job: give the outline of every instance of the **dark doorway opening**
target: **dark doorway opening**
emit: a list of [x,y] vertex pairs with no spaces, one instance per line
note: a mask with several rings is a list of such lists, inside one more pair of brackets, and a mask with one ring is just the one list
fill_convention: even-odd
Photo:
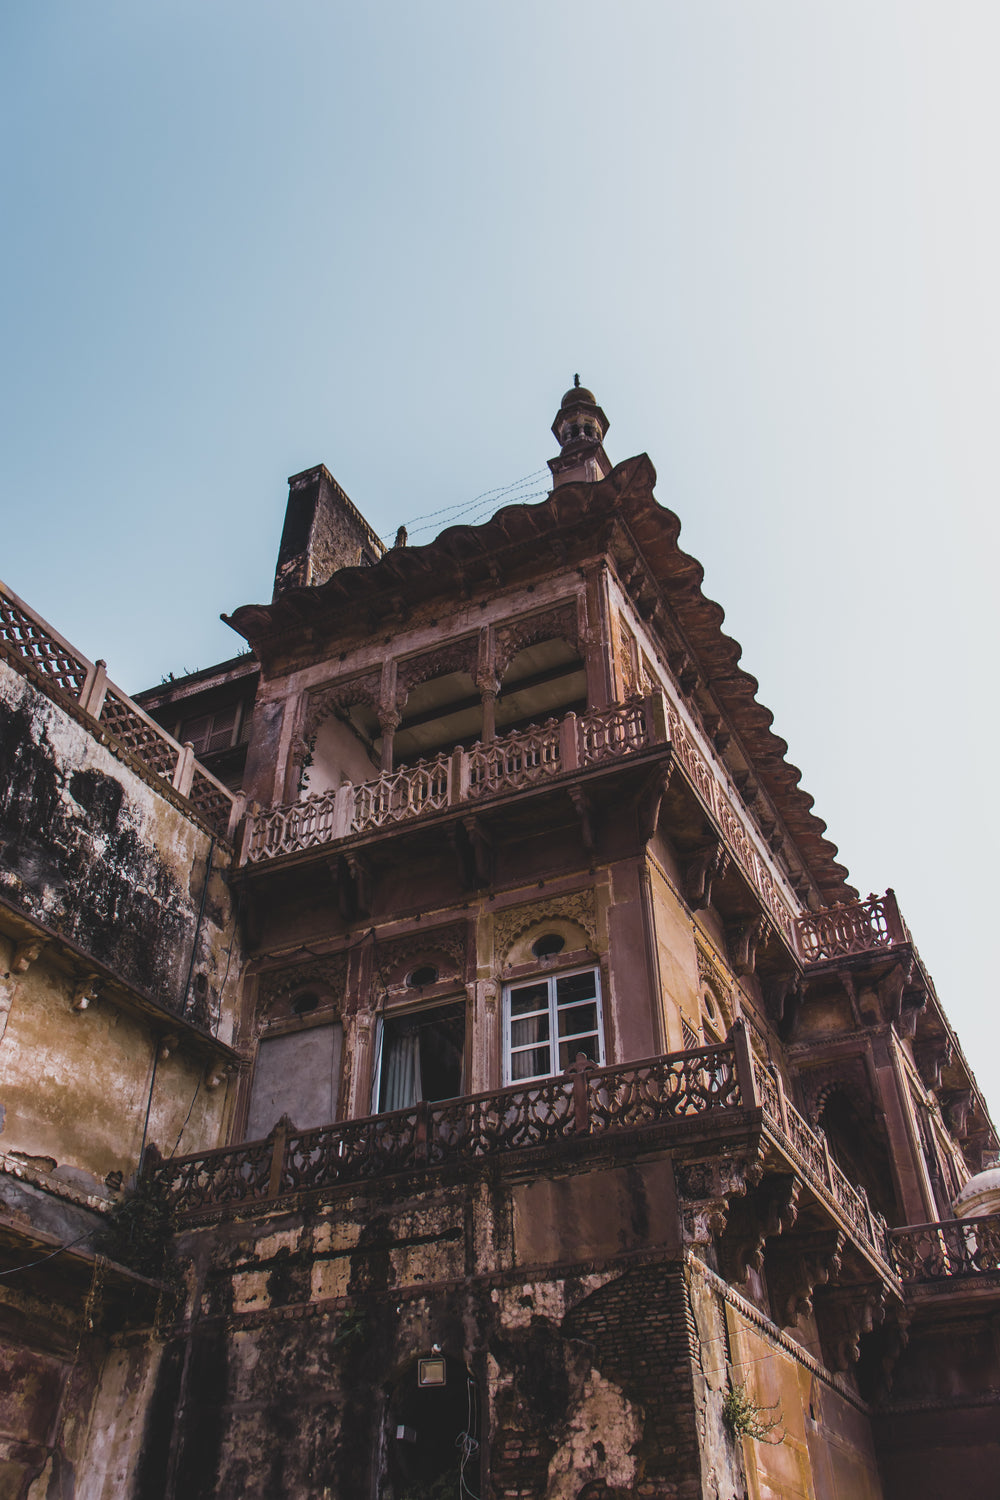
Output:
[[[439,1356],[417,1361],[404,1373],[392,1394],[389,1406],[389,1442],[393,1500],[471,1500],[480,1494],[480,1407],[478,1387],[461,1361]],[[434,1383],[421,1385],[421,1374],[432,1376]]]

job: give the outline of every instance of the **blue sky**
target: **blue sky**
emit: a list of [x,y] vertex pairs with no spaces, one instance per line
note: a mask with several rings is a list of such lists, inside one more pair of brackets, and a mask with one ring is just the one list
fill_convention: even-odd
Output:
[[543,468],[557,399],[577,369],[610,414],[612,458],[648,450],[707,581],[859,887],[894,887],[981,1081],[1000,1104],[1000,1026],[987,943],[996,925],[993,902],[997,481],[1000,220],[995,200],[1000,14],[994,4],[916,0],[654,0],[401,4],[47,1],[0,12],[2,347],[0,442],[4,579],[130,691],[231,654],[240,644],[217,616],[269,594],[288,475],[323,460],[380,532]]

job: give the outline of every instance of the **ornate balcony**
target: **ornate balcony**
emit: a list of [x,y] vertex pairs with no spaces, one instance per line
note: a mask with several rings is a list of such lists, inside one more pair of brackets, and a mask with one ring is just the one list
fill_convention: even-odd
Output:
[[270,1211],[279,1201],[301,1193],[324,1192],[388,1176],[506,1158],[516,1166],[524,1153],[544,1149],[588,1150],[620,1137],[622,1149],[636,1149],[638,1136],[646,1148],[745,1121],[749,1110],[780,1172],[793,1172],[883,1274],[890,1274],[885,1223],[832,1160],[824,1138],[813,1131],[784,1096],[780,1083],[750,1052],[743,1023],[736,1024],[727,1043],[604,1068],[578,1061],[566,1073],[533,1083],[300,1131],[285,1118],[265,1140],[164,1161],[154,1155],[151,1168],[169,1206],[181,1219],[193,1222],[229,1212]]
[[888,1233],[893,1264],[905,1285],[938,1285],[962,1279],[1000,1273],[1000,1215],[993,1215],[897,1228]]
[[833,906],[801,915],[796,922],[800,950],[804,963],[818,963],[888,949],[912,940],[902,918],[894,892],[890,889],[881,897],[872,894],[866,899]]
[[461,747],[359,784],[346,783],[335,790],[316,794],[298,802],[265,809],[255,808],[248,814],[242,861],[256,863],[398,824],[461,803],[479,802],[536,785],[556,776],[626,756],[666,741],[665,724],[657,696],[577,717],[573,713],[466,750]]

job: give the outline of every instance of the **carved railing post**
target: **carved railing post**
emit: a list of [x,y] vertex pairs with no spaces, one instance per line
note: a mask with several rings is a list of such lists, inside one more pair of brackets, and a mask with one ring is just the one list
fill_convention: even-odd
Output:
[[728,1039],[734,1049],[734,1064],[743,1108],[757,1108],[761,1105],[754,1069],[746,1023],[740,1019],[734,1022]]
[[816,1133],[821,1143],[823,1155],[825,1180],[835,1197],[833,1167],[826,1132],[818,1129]]
[[274,1198],[280,1195],[283,1175],[285,1151],[288,1134],[295,1130],[288,1115],[283,1115],[270,1134],[272,1150],[267,1193],[267,1198]]
[[106,661],[98,659],[89,669],[78,699],[81,707],[96,719],[100,718],[107,687]]
[[469,759],[467,753],[463,747],[457,746],[452,754],[449,782],[449,803],[454,805],[468,800],[470,775],[469,770]]
[[649,744],[662,744],[668,741],[668,725],[665,696],[661,690],[656,689],[644,699],[644,709],[647,740]]
[[579,738],[579,728],[576,714],[571,711],[561,721],[559,729],[559,742],[560,770],[565,771],[576,770],[580,763]]
[[230,842],[234,842],[240,823],[244,816],[247,805],[245,795],[241,792],[234,796],[226,829],[226,837]]
[[182,796],[188,796],[193,778],[195,761],[193,744],[189,741],[185,743],[178,754],[172,780],[173,787]]
[[893,889],[889,887],[885,894],[883,905],[887,931],[893,944],[906,942],[907,938],[907,932],[899,909],[898,902]]
[[581,1052],[577,1054],[575,1062],[566,1068],[565,1073],[572,1081],[574,1120],[574,1133],[579,1134],[589,1133],[590,1121],[589,1074],[594,1071],[595,1064]]
[[775,1067],[771,1073],[777,1095],[781,1127],[786,1137],[789,1137],[789,1126],[787,1101],[781,1076],[780,1071]]
[[430,1126],[428,1102],[424,1099],[419,1099],[416,1104],[415,1149],[416,1160],[421,1164],[427,1164],[429,1151],[429,1136]]
[[256,831],[256,821],[260,811],[260,805],[256,800],[251,800],[247,803],[242,842],[239,855],[239,865],[245,865],[250,858]]
[[356,802],[356,788],[352,782],[344,782],[336,790],[334,797],[334,806],[331,833],[331,840],[346,837],[352,830],[355,818]]

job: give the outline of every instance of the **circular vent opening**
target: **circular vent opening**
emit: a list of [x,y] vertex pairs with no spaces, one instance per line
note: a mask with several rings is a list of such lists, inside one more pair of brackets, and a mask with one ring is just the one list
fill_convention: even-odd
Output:
[[317,1009],[319,1004],[319,997],[313,993],[307,993],[299,996],[293,1001],[292,1006],[293,1013],[299,1016],[303,1016]]
[[408,987],[419,988],[436,983],[439,976],[438,969],[432,965],[423,965],[412,971],[407,980]]
[[563,951],[565,944],[564,937],[556,933],[551,933],[541,936],[532,946],[532,951],[535,957],[540,959],[553,956]]

